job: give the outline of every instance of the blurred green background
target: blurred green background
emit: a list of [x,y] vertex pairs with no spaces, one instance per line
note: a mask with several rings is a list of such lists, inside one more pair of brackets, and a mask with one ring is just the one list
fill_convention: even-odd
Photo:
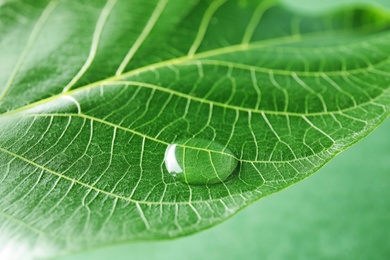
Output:
[[[281,192],[256,202],[227,221],[213,228],[188,237],[169,241],[133,243],[102,248],[63,257],[60,260],[147,259],[169,260],[176,259],[226,259],[366,259],[390,259],[390,120],[388,120],[367,138],[338,156],[317,173],[305,180]],[[342,5],[357,3],[375,3],[390,8],[390,0],[355,0],[331,1],[283,0],[286,4],[296,9],[307,11],[317,11]]]
[[281,0],[284,4],[293,9],[297,11],[310,12],[322,12],[331,9],[343,7],[347,6],[366,5],[373,5],[382,8],[390,9],[390,0]]
[[283,191],[261,200],[248,207],[227,221],[213,228],[191,236],[169,241],[135,243],[108,247],[64,257],[60,260],[146,259],[150,260],[195,259],[312,259],[390,259],[390,121],[389,119],[369,136],[359,143],[338,156],[317,173],[301,182]]

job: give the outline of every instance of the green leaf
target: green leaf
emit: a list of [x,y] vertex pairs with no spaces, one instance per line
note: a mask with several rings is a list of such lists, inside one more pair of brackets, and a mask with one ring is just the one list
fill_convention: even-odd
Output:
[[388,120],[361,142],[339,155],[316,174],[293,186],[284,191],[260,200],[217,227],[197,234],[179,239],[165,241],[130,243],[96,249],[92,251],[84,252],[63,257],[57,260],[82,260],[86,259],[103,260],[109,259],[124,260],[128,259],[147,260],[151,259],[158,260],[185,259],[192,260],[205,259],[211,260],[260,259],[258,258],[275,260],[296,259],[308,260],[317,259],[343,259],[347,260],[364,259],[387,259],[390,254],[390,225],[390,213],[388,207],[390,203],[389,147],[388,136],[390,129],[390,120]]
[[[118,242],[171,238],[196,232],[219,223],[255,200],[283,189],[315,172],[338,153],[364,137],[390,115],[390,63],[389,59],[390,13],[374,8],[356,8],[315,16],[294,14],[273,1],[182,1],[178,0],[134,1],[117,0],[80,2],[81,1],[10,1],[0,5],[0,184],[0,255],[27,257],[52,256]],[[164,165],[164,152],[175,141],[196,138],[220,144],[234,154],[239,164],[226,181],[217,184],[189,185],[169,174]],[[222,151],[210,150],[206,144],[204,151],[211,154]],[[199,165],[213,160],[198,161]]]

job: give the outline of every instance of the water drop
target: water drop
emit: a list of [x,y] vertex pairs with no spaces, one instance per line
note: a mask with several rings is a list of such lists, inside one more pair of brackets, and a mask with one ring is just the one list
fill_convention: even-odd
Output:
[[224,182],[237,166],[238,162],[233,153],[224,146],[216,142],[203,139],[192,138],[194,139],[181,140],[169,145],[166,150],[164,160],[168,172],[184,183],[193,184],[211,184]]

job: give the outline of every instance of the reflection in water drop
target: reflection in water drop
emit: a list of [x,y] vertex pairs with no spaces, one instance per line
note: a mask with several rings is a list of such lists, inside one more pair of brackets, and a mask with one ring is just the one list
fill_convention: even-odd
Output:
[[166,150],[164,159],[167,170],[180,181],[190,184],[210,184],[224,182],[237,166],[238,162],[233,153],[222,145],[212,141],[193,138],[194,139],[182,140],[168,146]]
[[179,164],[178,164],[175,153],[176,148],[177,144],[170,144],[172,145],[168,145],[168,147],[165,153],[165,162],[168,172],[175,176],[176,176],[176,173],[182,173],[183,171]]

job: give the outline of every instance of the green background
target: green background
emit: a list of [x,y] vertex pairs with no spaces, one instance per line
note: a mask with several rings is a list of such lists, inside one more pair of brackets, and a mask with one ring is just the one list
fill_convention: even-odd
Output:
[[229,220],[209,230],[187,237],[170,241],[137,243],[108,247],[88,252],[62,257],[61,260],[92,259],[96,260],[111,259],[390,259],[390,251],[390,120],[387,121],[361,142],[338,156],[317,173],[305,180],[281,192],[261,200],[248,207]]
[[338,8],[350,5],[368,5],[366,4],[377,6],[381,8],[390,8],[390,0],[281,0],[281,2],[299,12],[323,12],[324,10]]

